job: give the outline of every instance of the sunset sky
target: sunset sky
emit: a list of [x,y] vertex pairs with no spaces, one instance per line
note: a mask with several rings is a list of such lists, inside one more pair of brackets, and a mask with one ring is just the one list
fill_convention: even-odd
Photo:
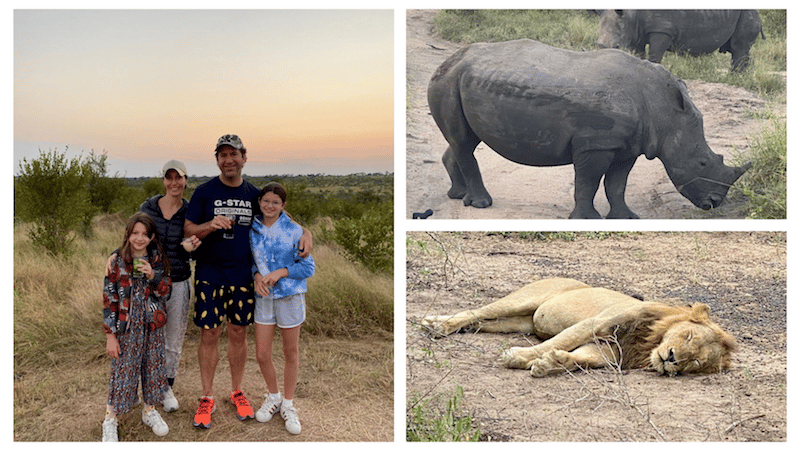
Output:
[[217,139],[225,133],[239,134],[248,150],[245,175],[377,172],[393,172],[394,23],[392,10],[248,10],[18,10],[14,12],[14,174],[22,158],[36,159],[41,151],[69,149],[69,156],[93,151],[107,154],[110,174],[130,177],[158,175],[163,164],[172,157],[183,161],[192,175],[218,175],[213,152]]

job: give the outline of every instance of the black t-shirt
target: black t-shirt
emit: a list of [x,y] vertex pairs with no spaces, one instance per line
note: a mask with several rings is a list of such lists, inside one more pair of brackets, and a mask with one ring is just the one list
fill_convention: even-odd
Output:
[[193,254],[197,262],[195,274],[195,278],[216,285],[246,286],[252,282],[252,257],[249,240],[249,232],[254,214],[258,212],[257,195],[261,191],[245,179],[239,187],[230,187],[221,182],[218,176],[195,188],[186,211],[186,219],[198,225],[209,221],[218,215],[226,215],[235,222],[233,228],[214,231],[204,238],[199,248]]

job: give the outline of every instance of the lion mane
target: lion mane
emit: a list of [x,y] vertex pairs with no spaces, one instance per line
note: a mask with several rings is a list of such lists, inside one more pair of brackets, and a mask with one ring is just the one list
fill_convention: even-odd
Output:
[[675,306],[660,302],[644,301],[604,288],[594,288],[573,279],[544,279],[533,283],[499,300],[480,308],[450,315],[425,317],[422,323],[443,336],[464,328],[490,332],[519,332],[535,334],[545,341],[532,347],[514,347],[504,352],[503,359],[507,367],[530,369],[532,375],[539,377],[570,369],[616,365],[625,369],[647,369],[672,376],[684,373],[711,373],[729,369],[731,362],[731,354],[737,350],[736,340],[710,319],[708,305],[700,303],[689,306]]

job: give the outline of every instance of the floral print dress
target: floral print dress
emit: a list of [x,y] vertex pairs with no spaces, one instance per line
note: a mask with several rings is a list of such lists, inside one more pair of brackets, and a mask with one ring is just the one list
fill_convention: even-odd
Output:
[[[163,275],[163,268],[158,257],[151,255],[150,259],[156,277],[149,281],[145,278],[132,276],[132,267],[119,258],[113,268],[110,276],[106,278],[104,289],[104,330],[116,333],[121,352],[119,358],[112,359],[107,404],[111,406],[117,414],[128,413],[139,402],[138,389],[141,381],[143,402],[152,405],[161,403],[167,387],[165,370],[164,329],[154,324],[163,324],[159,315],[163,314],[163,299],[169,298],[170,278]],[[120,306],[124,306],[125,314],[124,326],[120,327],[120,321],[105,321],[113,318],[118,319],[122,315],[108,312],[113,311],[119,312]]]

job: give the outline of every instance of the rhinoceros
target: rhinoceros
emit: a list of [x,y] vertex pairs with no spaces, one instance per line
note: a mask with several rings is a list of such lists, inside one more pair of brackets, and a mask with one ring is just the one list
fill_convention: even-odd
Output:
[[531,40],[473,44],[466,46],[447,59],[434,73],[428,86],[428,102],[433,117],[449,145],[442,158],[452,184],[447,196],[462,199],[465,206],[485,208],[493,203],[484,185],[473,151],[481,141],[505,158],[517,163],[534,166],[574,165],[575,179],[574,194],[575,206],[569,218],[601,218],[592,203],[602,177],[610,207],[607,218],[639,218],[627,206],[624,198],[628,175],[639,155],[662,160],[669,177],[681,194],[703,210],[720,206],[730,186],[750,167],[727,167],[721,156],[712,152],[704,138],[702,115],[689,98],[685,85],[661,66],[613,49],[579,52],[559,49]]
[[764,37],[759,13],[755,10],[606,10],[601,14],[598,47],[631,49],[643,59],[645,55],[645,46],[649,44],[648,60],[659,64],[666,50],[697,55],[713,53],[717,49],[722,53],[732,53],[732,71],[741,71],[746,69],[750,61],[750,49],[760,33]]

